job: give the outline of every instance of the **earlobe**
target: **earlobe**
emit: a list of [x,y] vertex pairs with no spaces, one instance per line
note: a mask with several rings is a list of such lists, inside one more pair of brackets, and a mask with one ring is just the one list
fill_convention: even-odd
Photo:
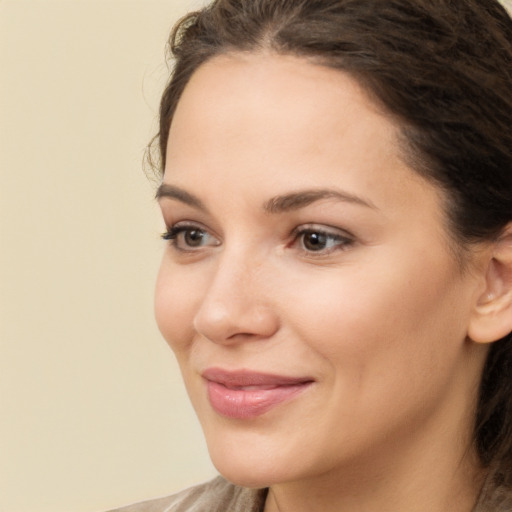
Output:
[[501,339],[512,331],[512,224],[509,224],[498,239],[493,244],[487,263],[485,271],[485,286],[477,301],[469,324],[468,335],[471,340],[478,343],[490,343]]

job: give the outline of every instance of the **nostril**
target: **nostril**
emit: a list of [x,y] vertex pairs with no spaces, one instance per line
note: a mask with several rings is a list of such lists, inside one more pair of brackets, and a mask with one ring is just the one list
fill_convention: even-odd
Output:
[[234,304],[227,302],[203,303],[194,319],[194,328],[197,333],[216,343],[232,343],[265,339],[271,337],[277,330],[279,326],[278,318],[274,310],[252,302],[244,303],[238,301]]

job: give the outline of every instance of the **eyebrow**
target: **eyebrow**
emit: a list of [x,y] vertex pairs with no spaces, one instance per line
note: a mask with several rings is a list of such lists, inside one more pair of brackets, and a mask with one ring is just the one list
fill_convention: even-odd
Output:
[[[332,199],[363,206],[373,209],[378,209],[371,201],[350,193],[342,191],[330,189],[308,189],[287,194],[275,196],[264,203],[263,210],[268,213],[274,214],[297,210],[307,206],[317,201],[328,199]],[[158,200],[162,198],[167,198],[174,199],[207,213],[207,209],[203,202],[196,196],[179,187],[168,184],[161,184],[157,190],[155,197]]]
[[155,199],[167,198],[174,199],[193,207],[205,212],[208,211],[204,204],[199,198],[179,187],[167,184],[161,184],[158,188],[155,195]]
[[265,203],[264,210],[269,213],[281,213],[283,212],[297,210],[317,201],[328,199],[333,199],[345,202],[359,205],[374,209],[378,209],[372,202],[355,195],[347,192],[329,189],[310,189],[291,193],[274,197]]

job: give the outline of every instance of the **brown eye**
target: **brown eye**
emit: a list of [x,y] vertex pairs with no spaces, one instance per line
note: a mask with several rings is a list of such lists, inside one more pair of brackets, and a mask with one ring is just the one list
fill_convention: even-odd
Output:
[[203,245],[203,242],[206,237],[206,233],[202,230],[196,229],[187,229],[182,232],[183,241],[187,246],[192,247],[198,247]]
[[296,233],[295,244],[305,252],[310,253],[328,254],[333,251],[341,249],[342,250],[347,248],[354,243],[354,239],[341,233],[312,228],[305,228],[300,230]]
[[303,234],[302,243],[304,248],[309,251],[321,251],[327,247],[328,237],[325,233],[313,232],[307,232]]
[[162,237],[164,240],[168,240],[175,249],[185,251],[189,251],[208,246],[216,246],[220,244],[219,240],[209,233],[208,231],[197,226],[177,225],[172,227],[169,231],[163,234]]

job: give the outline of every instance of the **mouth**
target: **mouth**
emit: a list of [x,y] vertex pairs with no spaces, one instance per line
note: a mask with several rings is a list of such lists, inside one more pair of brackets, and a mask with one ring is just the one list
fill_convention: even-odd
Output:
[[248,371],[249,370],[229,371],[217,368],[210,368],[204,371],[202,375],[207,384],[208,398],[213,409],[219,414],[228,418],[245,419],[255,418],[264,414],[274,408],[294,398],[306,390],[313,384],[314,380],[309,377],[292,377]]

